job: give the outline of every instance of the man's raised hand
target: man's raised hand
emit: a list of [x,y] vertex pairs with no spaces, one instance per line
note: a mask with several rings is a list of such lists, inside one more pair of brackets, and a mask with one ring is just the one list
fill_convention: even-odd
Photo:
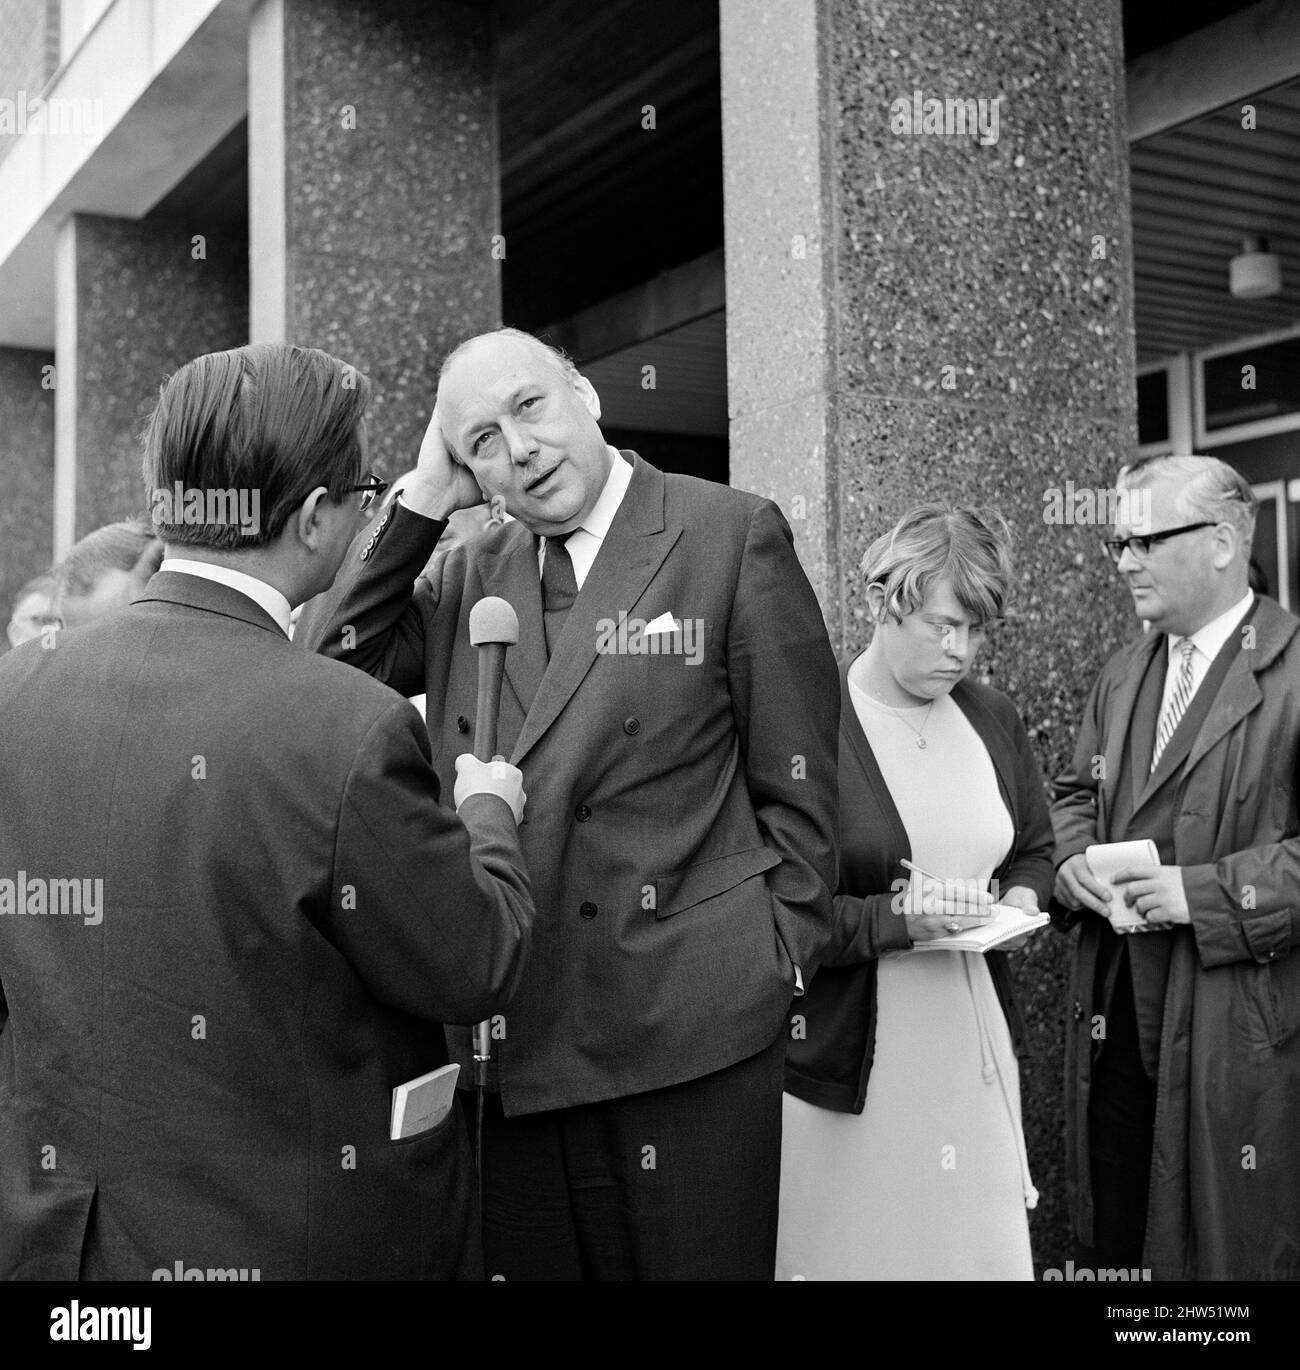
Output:
[[455,455],[443,435],[439,411],[436,404],[423,439],[415,472],[404,484],[401,498],[412,510],[427,517],[445,521],[454,510],[477,506],[484,502],[484,495],[471,471]]

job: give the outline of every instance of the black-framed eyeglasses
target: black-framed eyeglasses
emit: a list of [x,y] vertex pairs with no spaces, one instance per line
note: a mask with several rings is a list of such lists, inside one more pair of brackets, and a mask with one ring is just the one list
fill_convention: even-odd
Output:
[[367,475],[365,483],[344,488],[344,493],[362,492],[363,496],[359,507],[362,512],[367,511],[379,497],[387,490],[390,483],[379,478],[375,473],[371,472]]
[[1111,539],[1103,540],[1103,548],[1114,563],[1118,565],[1126,549],[1131,551],[1139,560],[1143,560],[1148,556],[1153,545],[1190,531],[1217,526],[1215,522],[1203,521],[1153,533],[1121,539]]

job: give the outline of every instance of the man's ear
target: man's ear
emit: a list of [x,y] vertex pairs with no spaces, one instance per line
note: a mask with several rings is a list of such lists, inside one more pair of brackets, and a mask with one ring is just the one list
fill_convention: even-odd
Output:
[[592,417],[598,422],[601,417],[601,407],[598,394],[588,379],[579,373],[575,373],[572,382],[573,387]]
[[333,507],[329,499],[327,488],[319,485],[311,491],[301,505],[294,519],[294,524],[299,540],[311,550],[318,550],[324,535],[324,517],[326,509]]
[[[1213,564],[1217,569],[1222,571],[1231,565],[1236,559],[1241,542],[1236,529],[1232,524],[1225,522],[1219,524],[1213,531]],[[1245,558],[1249,561],[1249,550]]]
[[132,578],[142,586],[158,571],[165,554],[165,547],[161,538],[155,538],[148,545],[135,564],[131,572]]

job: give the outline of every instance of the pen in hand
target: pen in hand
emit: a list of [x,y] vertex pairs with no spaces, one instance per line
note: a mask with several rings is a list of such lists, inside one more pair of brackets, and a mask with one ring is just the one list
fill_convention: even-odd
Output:
[[[958,884],[964,887],[970,882],[961,881],[951,882],[944,878],[922,868],[908,859],[902,858],[899,862],[904,868],[918,876],[936,883],[944,889],[947,898],[949,884]],[[969,912],[963,910],[960,916],[976,922],[985,923],[992,919],[992,913],[977,907]],[[966,894],[959,895],[962,903],[966,903]],[[948,931],[955,931],[958,929],[950,927]]]

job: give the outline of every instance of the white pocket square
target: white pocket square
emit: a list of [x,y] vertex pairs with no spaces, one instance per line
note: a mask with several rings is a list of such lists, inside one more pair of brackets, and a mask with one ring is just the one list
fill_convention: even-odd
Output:
[[665,612],[646,625],[642,636],[649,636],[680,631],[680,623],[674,619],[671,613]]

